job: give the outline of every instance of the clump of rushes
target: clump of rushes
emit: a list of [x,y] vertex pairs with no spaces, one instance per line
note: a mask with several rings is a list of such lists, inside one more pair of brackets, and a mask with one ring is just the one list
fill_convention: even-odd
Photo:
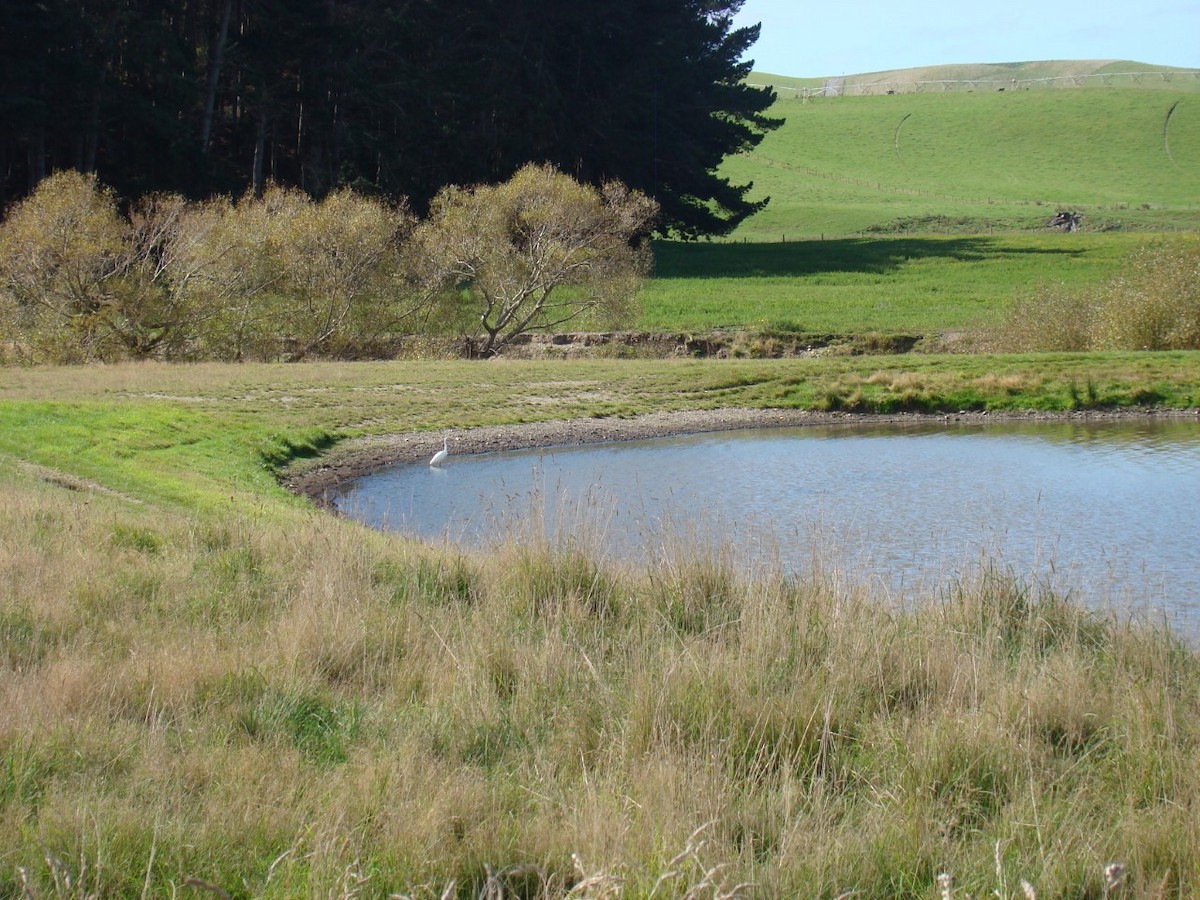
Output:
[[[1195,652],[1160,626],[1086,610],[1059,590],[991,565],[945,584],[909,609],[898,609],[828,553],[803,577],[684,549],[648,568],[608,563],[581,546],[536,537],[480,555],[421,545],[304,511],[273,517],[236,509],[197,517],[106,493],[64,489],[6,467],[0,534],[0,893],[30,896],[164,896],[183,883],[247,896],[368,895],[475,896],[495,888],[531,896],[937,896],[937,872],[954,873],[953,896],[978,896],[1024,879],[1042,895],[1184,896],[1200,890],[1200,831],[1191,812],[1200,802],[1200,667]],[[1103,867],[1114,858],[1125,866],[1120,878]]]

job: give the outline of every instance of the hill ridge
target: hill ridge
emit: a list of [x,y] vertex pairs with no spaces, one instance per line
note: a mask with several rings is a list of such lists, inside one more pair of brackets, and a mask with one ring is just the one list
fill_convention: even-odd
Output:
[[941,91],[1046,87],[1162,87],[1200,92],[1200,69],[1160,66],[1128,60],[1096,59],[1092,60],[1047,60],[995,63],[948,64],[816,77],[794,77],[753,70],[747,78],[749,85],[772,85],[782,98],[797,96],[836,96],[844,94],[903,93],[917,91]]

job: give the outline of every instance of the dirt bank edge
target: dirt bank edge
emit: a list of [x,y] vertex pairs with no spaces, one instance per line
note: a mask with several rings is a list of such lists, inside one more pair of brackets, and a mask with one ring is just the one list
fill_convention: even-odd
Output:
[[929,422],[977,422],[1027,420],[1092,421],[1145,418],[1198,418],[1200,410],[1148,409],[1084,410],[1058,413],[1038,412],[1012,413],[965,412],[946,414],[879,414],[833,413],[804,410],[726,408],[657,412],[626,419],[598,418],[559,420],[355,438],[338,445],[331,452],[313,460],[300,461],[290,466],[281,479],[285,487],[324,508],[332,509],[332,493],[343,482],[392,464],[425,461],[441,448],[443,435],[450,438],[451,452],[457,455],[554,446],[568,446],[737,429],[831,424]]

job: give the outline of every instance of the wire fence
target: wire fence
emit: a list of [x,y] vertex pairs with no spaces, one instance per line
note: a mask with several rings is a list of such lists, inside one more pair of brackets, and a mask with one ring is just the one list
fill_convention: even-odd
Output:
[[[819,86],[790,86],[772,85],[780,98],[810,99],[824,97],[856,96],[885,94],[1023,90],[1042,88],[1113,86],[1139,85],[1152,86],[1200,83],[1200,70],[1181,71],[1149,71],[1120,73],[1112,72],[1005,79],[990,77],[963,79],[862,81],[851,78],[828,78]],[[747,82],[751,87],[766,87],[766,82]]]

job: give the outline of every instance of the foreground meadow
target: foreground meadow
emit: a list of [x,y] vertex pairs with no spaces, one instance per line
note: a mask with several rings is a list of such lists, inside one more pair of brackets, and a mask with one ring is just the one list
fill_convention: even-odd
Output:
[[278,486],[281,467],[352,437],[519,422],[737,406],[869,411],[1061,411],[1098,406],[1200,406],[1200,354],[1186,353],[784,360],[319,364],[299,366],[137,365],[0,371],[0,832],[0,896],[205,896],[877,896],[1019,896],[1025,879],[1040,896],[1192,896],[1200,889],[1200,662],[1193,648],[1158,624],[1086,609],[1050,587],[989,565],[935,590],[918,609],[899,611],[828,557],[804,580],[679,547],[640,571],[608,565],[584,540],[553,544],[525,537],[485,556],[384,535],[319,512]]

